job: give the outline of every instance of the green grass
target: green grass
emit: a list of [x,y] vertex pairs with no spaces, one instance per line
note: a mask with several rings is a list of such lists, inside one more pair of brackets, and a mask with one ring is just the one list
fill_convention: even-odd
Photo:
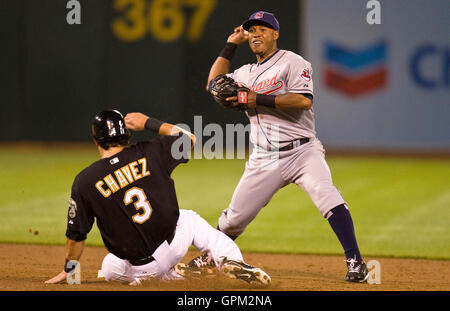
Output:
[[[329,156],[327,160],[332,172],[334,182],[348,203],[355,225],[360,248],[364,256],[387,256],[450,259],[450,159]],[[67,212],[71,186],[74,177],[82,169],[99,157],[94,149],[13,149],[1,148],[0,153],[0,242],[51,244],[64,244]],[[245,233],[236,241],[243,251],[325,254],[342,254],[342,249],[327,221],[323,219],[307,195],[294,185],[289,185],[279,191],[248,227]],[[221,211],[226,208],[244,169],[245,160],[191,160],[188,164],[179,166],[173,173],[176,185],[180,208],[195,210],[215,227]],[[88,237],[88,245],[103,245],[98,231],[96,225]],[[39,231],[38,235],[32,234],[35,230]]]

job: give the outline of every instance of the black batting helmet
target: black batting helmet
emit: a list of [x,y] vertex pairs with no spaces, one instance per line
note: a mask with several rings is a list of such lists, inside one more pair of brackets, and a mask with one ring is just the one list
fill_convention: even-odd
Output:
[[100,145],[104,149],[108,149],[109,146],[122,145],[127,145],[131,136],[130,131],[126,128],[123,115],[117,110],[105,110],[98,113],[95,117],[92,126],[92,133],[93,137]]

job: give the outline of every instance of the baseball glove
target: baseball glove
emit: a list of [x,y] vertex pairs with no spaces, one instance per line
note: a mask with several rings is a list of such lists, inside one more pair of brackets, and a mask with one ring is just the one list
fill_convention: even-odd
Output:
[[[209,82],[208,87],[208,91],[212,94],[215,101],[225,108],[239,111],[243,111],[248,109],[248,94],[250,90],[246,87],[241,86],[233,79],[224,74],[223,74],[216,77]],[[226,101],[227,98],[237,96],[238,100],[237,99],[238,104],[236,105],[231,101]]]

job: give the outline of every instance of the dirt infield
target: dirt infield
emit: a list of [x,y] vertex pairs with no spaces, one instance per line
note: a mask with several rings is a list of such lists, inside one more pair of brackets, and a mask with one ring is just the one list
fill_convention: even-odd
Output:
[[[121,284],[108,283],[96,277],[103,258],[108,253],[103,247],[87,247],[80,261],[81,267],[81,284],[77,285],[60,284],[54,285],[47,285],[42,283],[61,271],[64,260],[64,246],[21,245],[9,244],[0,244],[0,266],[2,272],[0,276],[0,291],[7,291],[137,291],[260,291],[264,290],[277,291],[450,291],[450,261],[415,259],[374,258],[365,258],[366,262],[372,259],[378,260],[381,267],[381,284],[351,284],[343,281],[346,269],[343,257],[337,256],[322,256],[275,254],[244,253],[244,257],[247,262],[260,267],[270,274],[272,278],[272,283],[269,287],[265,288],[236,280],[226,279],[220,276],[214,279],[207,279],[200,281],[177,281],[169,282],[149,281],[138,287],[134,287]],[[190,251],[182,261],[187,262],[199,253]]]

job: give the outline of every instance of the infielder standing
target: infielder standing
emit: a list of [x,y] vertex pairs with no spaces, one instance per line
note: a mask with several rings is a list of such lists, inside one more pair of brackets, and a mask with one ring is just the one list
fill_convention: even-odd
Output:
[[[184,257],[191,245],[210,254],[214,262],[226,276],[256,283],[270,284],[270,277],[262,270],[244,263],[241,252],[233,240],[211,226],[195,212],[187,210],[179,210],[173,179],[169,176],[178,164],[187,162],[190,147],[180,151],[180,147],[191,145],[174,143],[179,139],[196,141],[194,135],[170,124],[165,123],[140,113],[129,113],[124,119],[119,111],[107,110],[96,114],[92,127],[93,137],[101,158],[78,174],[73,183],[68,215],[66,251],[66,262],[63,271],[45,283],[58,283],[65,280],[75,268],[72,261],[78,261],[82,254],[87,236],[91,229],[95,218],[104,243],[109,252],[103,261],[101,271],[107,281],[118,281],[134,285],[140,284],[141,280],[152,278],[167,280],[182,279],[183,277],[175,272],[173,267]],[[128,129],[139,131],[145,129],[153,130],[163,136],[129,146],[130,133]]]
[[[308,194],[324,218],[327,219],[338,238],[345,252],[348,271],[344,280],[352,282],[364,282],[369,274],[358,248],[351,216],[342,196],[333,184],[329,168],[325,160],[324,149],[316,134],[313,107],[313,85],[311,64],[295,53],[277,48],[277,40],[279,36],[279,23],[273,14],[262,11],[253,14],[229,36],[225,47],[211,68],[208,79],[208,83],[220,74],[227,74],[237,82],[249,88],[247,113],[251,126],[250,140],[255,147],[246,164],[245,170],[235,190],[228,208],[224,210],[219,218],[218,229],[233,239],[239,236],[278,190],[293,182]],[[230,74],[230,62],[237,47],[247,41],[256,58],[257,63],[244,65]],[[213,265],[207,253],[193,260],[186,266],[185,271]],[[277,156],[277,166],[270,165],[275,152]],[[237,96],[227,99],[237,105]]]

